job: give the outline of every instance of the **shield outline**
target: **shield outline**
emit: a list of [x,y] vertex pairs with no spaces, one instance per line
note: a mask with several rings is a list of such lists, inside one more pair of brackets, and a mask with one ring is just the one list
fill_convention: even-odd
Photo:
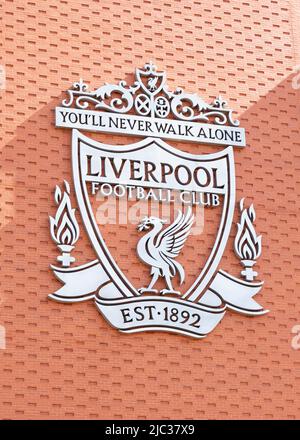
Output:
[[[140,69],[136,68],[136,77],[139,83],[141,88],[150,96],[154,96],[158,94],[163,88],[165,84],[166,80],[166,72],[162,71],[163,72],[156,72],[158,71],[153,72],[152,70],[147,71]],[[158,88],[153,92],[151,92],[145,85],[142,80],[142,77],[149,77],[151,76],[155,77],[160,78],[161,82]]]
[[73,178],[76,196],[78,205],[85,229],[97,255],[100,263],[113,284],[124,298],[139,296],[141,295],[137,290],[130,282],[119,267],[112,256],[103,238],[99,227],[96,222],[91,206],[87,191],[81,175],[80,152],[80,141],[98,150],[104,149],[109,147],[119,152],[126,149],[132,151],[144,148],[154,142],[159,147],[166,150],[169,153],[185,159],[206,161],[217,160],[226,156],[228,177],[228,187],[225,194],[221,219],[215,242],[203,268],[190,288],[183,294],[181,298],[193,302],[199,302],[212,280],[217,271],[227,243],[231,228],[235,204],[235,180],[233,146],[228,146],[220,152],[202,155],[196,155],[179,150],[171,146],[161,139],[149,137],[132,144],[118,145],[108,145],[92,139],[84,135],[77,129],[72,129],[72,158]]

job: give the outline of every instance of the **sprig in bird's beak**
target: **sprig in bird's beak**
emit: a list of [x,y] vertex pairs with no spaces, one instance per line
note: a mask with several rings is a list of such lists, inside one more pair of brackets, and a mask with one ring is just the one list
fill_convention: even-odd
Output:
[[164,224],[168,222],[166,221],[156,217],[144,217],[141,222],[137,227],[137,229],[140,231],[147,230],[151,227],[149,226],[154,226],[157,224]]
[[144,217],[141,222],[137,227],[138,230],[141,231],[146,230],[144,229],[149,229],[150,225],[149,227],[149,219],[148,217]]

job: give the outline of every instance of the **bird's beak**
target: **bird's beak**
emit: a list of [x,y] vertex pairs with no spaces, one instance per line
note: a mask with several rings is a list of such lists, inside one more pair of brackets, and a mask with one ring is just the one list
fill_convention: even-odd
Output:
[[166,224],[167,222],[167,220],[161,220],[162,225],[163,224]]

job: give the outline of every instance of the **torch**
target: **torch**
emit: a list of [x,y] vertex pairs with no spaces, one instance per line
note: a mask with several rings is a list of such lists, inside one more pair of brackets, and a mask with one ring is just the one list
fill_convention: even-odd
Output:
[[241,216],[240,223],[237,224],[238,228],[234,244],[234,248],[237,255],[241,260],[241,264],[244,266],[244,270],[241,271],[241,275],[248,281],[253,281],[258,274],[257,272],[253,270],[253,267],[256,263],[256,261],[261,254],[261,236],[257,236],[253,223],[255,220],[256,216],[253,204],[248,208],[244,208],[244,197],[240,202],[240,210]]
[[57,257],[57,260],[61,263],[63,267],[69,267],[71,263],[75,262],[75,258],[71,256],[71,252],[74,248],[74,245],[79,237],[79,227],[75,215],[75,209],[72,208],[70,198],[70,187],[68,182],[64,180],[64,184],[65,188],[63,193],[58,185],[56,187],[54,197],[56,204],[58,205],[55,217],[49,216],[50,222],[50,233],[52,238],[57,245],[62,254]]

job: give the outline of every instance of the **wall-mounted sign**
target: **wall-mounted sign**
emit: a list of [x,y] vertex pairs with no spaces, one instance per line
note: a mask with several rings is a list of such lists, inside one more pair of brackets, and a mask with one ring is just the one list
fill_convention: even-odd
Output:
[[155,66],[151,63],[145,65],[144,70],[136,69],[136,82],[129,88],[123,80],[117,85],[106,84],[93,91],[89,91],[87,84],[81,81],[73,84],[73,88],[68,90],[69,98],[62,102],[62,106],[56,108],[56,126],[61,127],[146,137],[147,136],[168,139],[210,144],[245,146],[245,130],[239,127],[239,122],[233,119],[231,110],[226,107],[227,102],[220,97],[216,98],[212,104],[208,104],[195,94],[189,94],[178,88],[175,92],[170,92],[166,84],[166,73],[157,71]]
[[[66,181],[62,190],[58,185],[55,190],[56,214],[50,220],[51,235],[61,253],[57,258],[63,267],[50,266],[55,275],[64,285],[48,297],[63,302],[94,301],[97,308],[112,326],[126,333],[153,330],[169,331],[203,338],[220,322],[228,308],[245,315],[259,315],[267,313],[252,297],[260,291],[263,283],[253,281],[258,274],[252,268],[261,252],[261,237],[257,235],[254,228],[255,212],[253,206],[245,208],[243,199],[240,203],[241,220],[238,225],[234,248],[243,266],[241,280],[218,268],[231,230],[235,204],[235,175],[233,146],[245,147],[245,134],[222,99],[218,98],[211,104],[206,104],[198,95],[185,93],[181,89],[171,92],[167,89],[165,72],[158,72],[154,64],[146,64],[144,70],[136,69],[136,82],[128,88],[124,80],[115,86],[107,84],[91,92],[83,82],[75,83],[73,89],[68,91],[69,99],[62,102],[62,106],[56,108],[56,126],[72,128],[72,163],[75,193],[83,224],[95,251],[96,259],[79,266],[73,266],[75,259],[72,252],[79,237],[79,227],[70,197],[70,185]],[[79,129],[139,136],[144,139],[130,144],[116,145],[97,141],[81,133]],[[200,146],[194,145],[195,153],[187,153],[170,145],[163,139],[182,140],[221,146],[225,144],[226,148],[210,154],[199,154]],[[207,248],[207,259],[201,263],[196,252],[191,256],[190,249],[204,249],[205,219],[210,211],[212,220],[218,223],[214,240]],[[136,255],[128,268],[128,258],[111,250],[118,247],[118,234],[121,228]],[[109,221],[103,222],[104,209],[111,202],[116,209]],[[116,213],[126,207],[128,220],[122,223]],[[110,232],[115,234],[115,243],[111,245]],[[128,216],[128,210],[134,210],[135,216]],[[165,219],[165,207],[171,215]]]

